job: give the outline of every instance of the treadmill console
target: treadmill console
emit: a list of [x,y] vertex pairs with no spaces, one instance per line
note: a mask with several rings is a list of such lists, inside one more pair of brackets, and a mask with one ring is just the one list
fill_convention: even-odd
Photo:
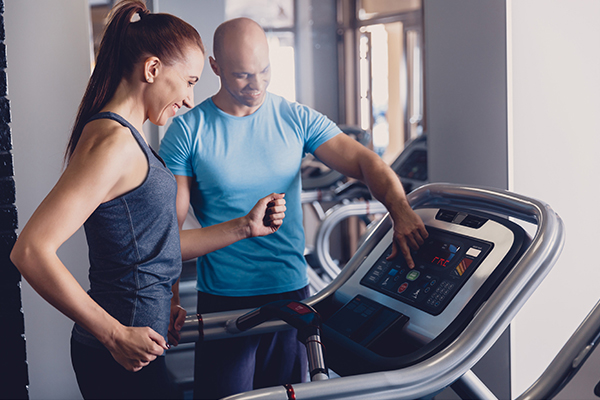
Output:
[[415,269],[409,269],[406,262],[402,256],[387,260],[392,250],[391,244],[362,279],[360,284],[370,288],[433,315],[438,315],[442,312],[481,263],[493,247],[492,243],[428,227],[429,236],[419,250],[413,253]]
[[429,236],[417,251],[411,252],[416,267],[410,270],[402,254],[388,261],[392,249],[393,229],[387,225],[388,231],[372,237],[381,238],[354,272],[333,294],[330,309],[318,310],[325,316],[323,327],[327,344],[342,362],[334,370],[346,373],[360,372],[410,365],[456,337],[510,270],[528,245],[528,238],[522,227],[507,219],[488,214],[465,210],[429,207],[414,210],[425,223]]

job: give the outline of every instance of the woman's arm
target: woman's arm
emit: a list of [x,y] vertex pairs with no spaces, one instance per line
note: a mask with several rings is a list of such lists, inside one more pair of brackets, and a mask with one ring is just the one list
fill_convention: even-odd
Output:
[[[199,257],[216,250],[220,249],[245,238],[268,235],[278,230],[282,223],[285,216],[285,195],[273,193],[259,200],[253,208],[247,215],[216,225],[196,229],[182,230],[183,224],[188,213],[192,178],[187,176],[175,175],[178,187],[176,204],[178,220],[180,231],[182,259],[187,260]],[[180,306],[179,289],[179,279],[172,288],[173,294],[171,305],[171,313],[169,331],[169,342],[176,346],[180,338],[180,332],[187,312]]]
[[[93,129],[87,127],[69,164],[56,185],[40,205],[23,229],[11,253],[11,259],[23,276],[40,295],[57,309],[90,332],[109,349],[115,359],[128,370],[137,371],[161,354],[166,345],[163,337],[149,328],[132,328],[123,326],[90,298],[57,256],[57,249],[78,230],[99,204],[130,190],[143,181],[148,167],[144,156],[128,130],[126,134],[118,128],[96,134]],[[93,124],[99,128],[104,124]]]
[[278,230],[282,223],[285,216],[285,203],[284,194],[273,193],[259,200],[253,208],[247,215],[219,224],[207,227],[180,231],[181,239],[182,259],[186,260],[198,257],[222,248],[246,238],[268,235]]
[[282,223],[285,216],[285,194],[271,194],[259,200],[250,212],[245,216],[212,226],[195,229],[181,230],[189,209],[190,196],[192,181],[192,177],[175,175],[177,183],[177,199],[176,203],[178,220],[180,230],[182,259],[187,260],[199,257],[211,252],[225,247],[245,238],[268,235],[278,230]]

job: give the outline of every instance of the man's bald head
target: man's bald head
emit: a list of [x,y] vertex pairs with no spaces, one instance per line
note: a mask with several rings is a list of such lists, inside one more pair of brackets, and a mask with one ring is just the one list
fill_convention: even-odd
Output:
[[214,34],[213,43],[213,53],[218,63],[221,59],[226,59],[229,55],[239,53],[240,48],[252,48],[263,45],[267,46],[267,40],[263,28],[257,23],[251,19],[242,17],[226,21],[219,25]]
[[265,100],[271,76],[268,42],[264,31],[260,25],[248,18],[237,18],[223,23],[215,30],[213,49],[214,57],[209,57],[210,66],[214,73],[220,77],[221,87],[219,91],[213,98],[217,107],[233,115],[240,116],[248,115],[256,111]]

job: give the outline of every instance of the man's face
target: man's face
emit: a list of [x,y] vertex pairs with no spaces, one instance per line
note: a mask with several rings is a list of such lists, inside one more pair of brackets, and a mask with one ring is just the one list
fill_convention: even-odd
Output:
[[266,91],[271,79],[271,72],[267,42],[266,40],[251,47],[247,46],[236,49],[228,49],[226,54],[223,54],[220,60],[215,60],[219,67],[219,75],[221,79],[221,84],[226,91],[228,95],[229,100],[236,106],[248,107],[254,110],[262,105],[266,95]]

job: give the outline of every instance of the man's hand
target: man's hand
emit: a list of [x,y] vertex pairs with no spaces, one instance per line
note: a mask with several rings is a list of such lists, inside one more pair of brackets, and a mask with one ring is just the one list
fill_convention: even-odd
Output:
[[410,270],[415,267],[411,254],[411,250],[417,250],[424,242],[428,235],[428,233],[421,218],[415,212],[406,201],[398,210],[394,210],[394,212],[390,212],[393,222],[394,228],[392,252],[387,258],[389,260],[394,259],[400,252],[404,257]]
[[182,329],[187,313],[185,309],[178,304],[171,304],[170,321],[168,332],[168,336],[169,344],[177,346],[181,338],[180,335],[180,330]]

